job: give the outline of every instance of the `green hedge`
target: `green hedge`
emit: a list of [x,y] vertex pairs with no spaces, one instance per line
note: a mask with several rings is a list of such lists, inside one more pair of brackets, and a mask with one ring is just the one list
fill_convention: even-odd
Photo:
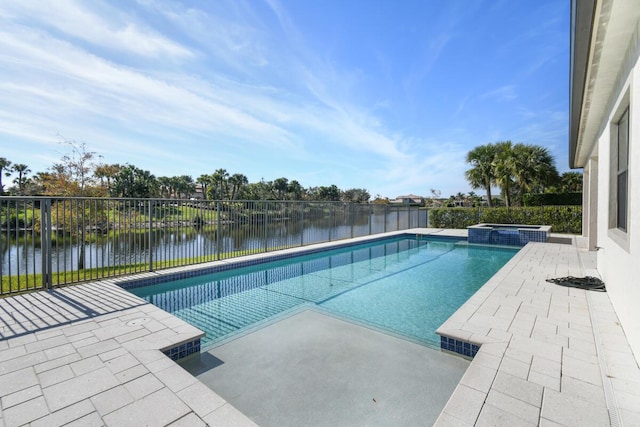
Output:
[[498,207],[490,208],[486,207],[480,208],[441,208],[428,210],[429,222],[429,227],[463,229],[473,224],[484,223],[515,224],[532,225],[550,225],[554,233],[563,233],[580,234],[582,229],[582,206],[537,206],[533,207]]
[[525,207],[534,206],[546,206],[557,205],[561,206],[574,205],[582,205],[582,192],[572,192],[570,193],[544,193],[534,194],[528,193],[523,195],[523,203]]

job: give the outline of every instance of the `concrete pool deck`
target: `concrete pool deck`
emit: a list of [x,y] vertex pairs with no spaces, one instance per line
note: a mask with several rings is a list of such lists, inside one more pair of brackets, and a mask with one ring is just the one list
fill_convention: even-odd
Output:
[[469,360],[451,355],[334,317],[323,312],[307,308],[209,350],[198,359],[189,360],[181,365],[234,406],[263,427],[308,426],[361,426],[432,425],[469,365]]
[[[440,415],[435,425],[640,425],[640,371],[606,293],[590,292],[549,284],[544,279],[566,276],[596,275],[594,254],[580,250],[574,237],[553,236],[554,240],[572,244],[530,243],[490,280],[440,328],[441,333],[482,345]],[[200,331],[121,289],[109,280],[0,299],[0,426],[37,425],[255,425],[252,420],[158,351],[194,339]],[[415,229],[386,235],[409,233],[466,236],[466,230]],[[166,274],[170,271],[138,275],[146,277]],[[202,265],[177,269],[181,271],[200,269]]]

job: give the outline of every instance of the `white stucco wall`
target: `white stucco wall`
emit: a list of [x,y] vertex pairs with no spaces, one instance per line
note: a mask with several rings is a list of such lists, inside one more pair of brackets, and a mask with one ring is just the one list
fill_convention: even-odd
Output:
[[[637,54],[634,62],[628,62],[629,69],[619,77],[620,81],[617,92],[612,95],[608,117],[603,117],[600,136],[592,156],[597,156],[598,161],[597,220],[597,246],[601,248],[598,252],[598,270],[606,284],[607,290],[633,350],[636,360],[640,361],[640,142],[640,68]],[[610,227],[610,218],[612,214],[610,193],[611,185],[611,123],[616,123],[616,115],[627,104],[627,98],[629,103],[629,121],[630,125],[628,179],[628,228],[626,234]]]

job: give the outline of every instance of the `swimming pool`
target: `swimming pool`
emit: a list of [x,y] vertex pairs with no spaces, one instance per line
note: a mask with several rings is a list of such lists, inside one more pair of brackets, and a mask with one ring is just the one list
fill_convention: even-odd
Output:
[[440,339],[435,333],[436,329],[516,253],[518,249],[476,245],[469,245],[466,241],[417,237],[394,238],[275,261],[159,284],[130,289],[131,292],[206,332],[201,344],[204,349],[260,323],[306,306],[310,306],[373,328],[387,332],[426,345],[440,347]]

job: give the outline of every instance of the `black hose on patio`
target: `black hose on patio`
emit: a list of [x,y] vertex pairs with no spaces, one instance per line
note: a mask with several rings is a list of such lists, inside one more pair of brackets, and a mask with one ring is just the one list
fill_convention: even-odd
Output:
[[586,290],[590,290],[602,292],[606,292],[605,283],[600,279],[592,276],[580,277],[567,276],[562,278],[546,279],[547,282],[554,283],[563,286],[577,288]]

